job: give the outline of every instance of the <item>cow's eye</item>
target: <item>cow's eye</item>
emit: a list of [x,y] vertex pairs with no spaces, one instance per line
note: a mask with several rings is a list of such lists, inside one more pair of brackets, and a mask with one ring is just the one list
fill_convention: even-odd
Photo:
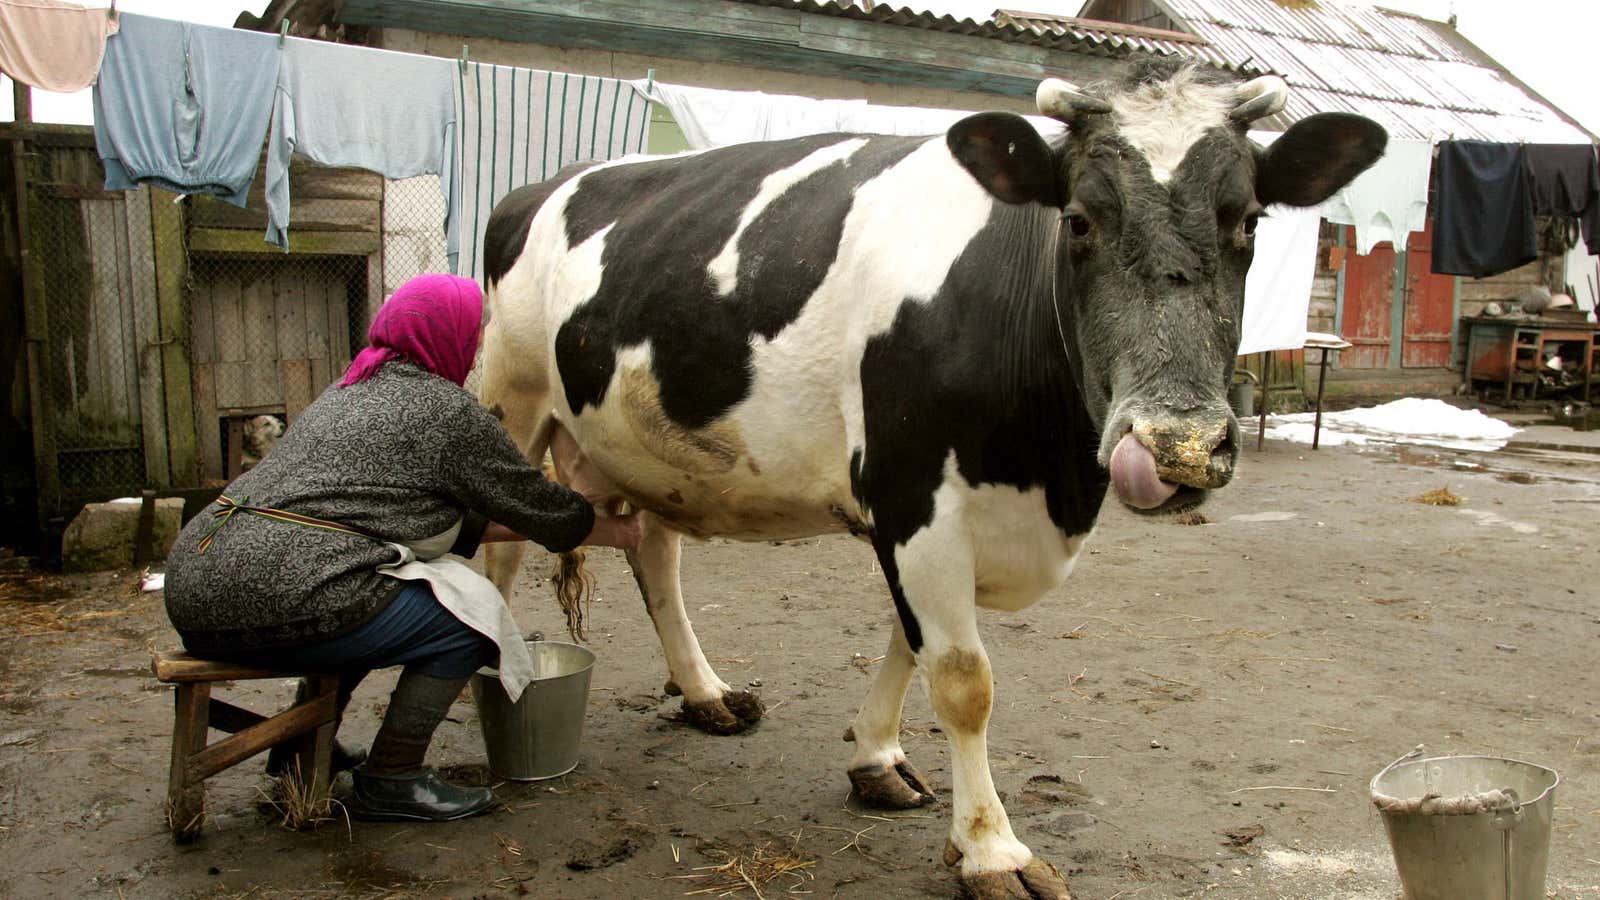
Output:
[[1246,216],[1243,222],[1243,232],[1246,237],[1254,237],[1257,231],[1259,221],[1262,217],[1263,213],[1253,213]]
[[1068,212],[1065,217],[1070,233],[1076,237],[1085,237],[1089,234],[1091,226],[1088,218],[1080,212]]

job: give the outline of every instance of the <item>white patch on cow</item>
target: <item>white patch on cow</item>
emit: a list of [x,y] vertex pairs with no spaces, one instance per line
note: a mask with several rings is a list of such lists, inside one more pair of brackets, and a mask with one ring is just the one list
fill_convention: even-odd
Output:
[[735,231],[719,254],[709,262],[707,268],[720,296],[727,297],[735,290],[739,259],[738,244],[746,229],[770,204],[796,184],[818,171],[850,157],[866,144],[866,140],[857,138],[845,141],[817,150],[793,165],[770,174],[764,179],[757,194],[744,209]]
[[1112,99],[1114,117],[1120,135],[1147,159],[1153,176],[1158,183],[1167,183],[1194,144],[1209,130],[1225,124],[1236,100],[1236,90],[1233,86],[1208,84],[1194,80],[1192,72],[1185,70],[1166,83],[1142,86]]
[[[800,477],[819,477],[830,486],[834,502],[866,522],[849,489],[847,467],[851,452],[865,443],[859,366],[868,339],[889,329],[903,301],[928,302],[940,290],[952,265],[986,223],[995,200],[953,159],[942,137],[930,140],[860,187],[843,226],[837,259],[796,320],[769,341],[755,338],[752,395],[736,412],[753,458],[761,463],[804,455],[807,470],[794,473]],[[792,428],[793,421],[807,421],[807,429]]]

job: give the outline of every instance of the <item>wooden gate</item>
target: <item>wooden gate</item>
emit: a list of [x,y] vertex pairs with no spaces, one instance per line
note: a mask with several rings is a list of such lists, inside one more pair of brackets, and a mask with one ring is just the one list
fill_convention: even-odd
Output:
[[351,334],[351,303],[364,310],[366,293],[366,259],[347,256],[316,257],[276,256],[233,257],[197,255],[193,262],[192,328],[195,406],[200,432],[201,459],[206,478],[225,478],[226,424],[229,419],[265,414],[279,415],[291,422],[350,363],[352,346],[360,344],[360,336]]
[[1432,223],[1430,219],[1426,230],[1409,234],[1404,262],[1405,270],[1405,306],[1402,333],[1401,366],[1408,368],[1444,368],[1450,365],[1454,347],[1456,312],[1456,276],[1436,274],[1431,271],[1432,241]]
[[1350,249],[1345,256],[1345,274],[1340,334],[1354,345],[1339,355],[1338,366],[1343,369],[1388,368],[1393,324],[1395,274],[1397,258],[1391,243],[1378,243],[1368,255],[1359,255],[1354,252],[1355,240],[1353,226],[1343,228],[1345,246]]
[[[1338,364],[1341,369],[1444,368],[1451,364],[1456,316],[1456,276],[1435,274],[1431,270],[1432,222],[1425,230],[1409,234],[1405,253],[1397,255],[1391,242],[1379,242],[1368,255],[1346,254],[1339,333],[1355,346],[1341,354]],[[1354,247],[1354,229],[1347,226],[1343,228],[1346,246]]]

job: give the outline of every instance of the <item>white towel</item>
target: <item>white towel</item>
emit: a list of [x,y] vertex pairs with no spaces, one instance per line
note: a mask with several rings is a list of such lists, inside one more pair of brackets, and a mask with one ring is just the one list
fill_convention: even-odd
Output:
[[607,160],[645,151],[648,139],[649,103],[626,83],[615,79],[527,69],[483,63],[469,63],[457,69],[459,157],[462,167],[459,255],[455,272],[482,281],[482,234],[495,204],[513,189],[546,180],[572,161]]

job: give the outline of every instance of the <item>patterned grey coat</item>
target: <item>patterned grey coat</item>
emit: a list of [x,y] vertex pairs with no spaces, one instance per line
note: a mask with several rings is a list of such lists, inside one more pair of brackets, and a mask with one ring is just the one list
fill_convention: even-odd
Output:
[[[593,528],[594,512],[581,495],[552,482],[525,459],[500,423],[463,388],[410,364],[391,362],[370,379],[346,388],[331,387],[300,414],[268,457],[230,485],[225,493],[240,504],[281,509],[347,525],[389,541],[414,541],[440,534],[467,517],[456,551],[471,557],[487,520],[498,522],[558,553],[576,547]],[[213,520],[214,504],[183,528],[168,558],[165,596],[169,617],[189,650],[201,656],[293,645],[344,635],[370,620],[393,598],[401,583],[374,570],[396,556],[379,540],[238,512],[220,528],[205,554],[196,549]]]

